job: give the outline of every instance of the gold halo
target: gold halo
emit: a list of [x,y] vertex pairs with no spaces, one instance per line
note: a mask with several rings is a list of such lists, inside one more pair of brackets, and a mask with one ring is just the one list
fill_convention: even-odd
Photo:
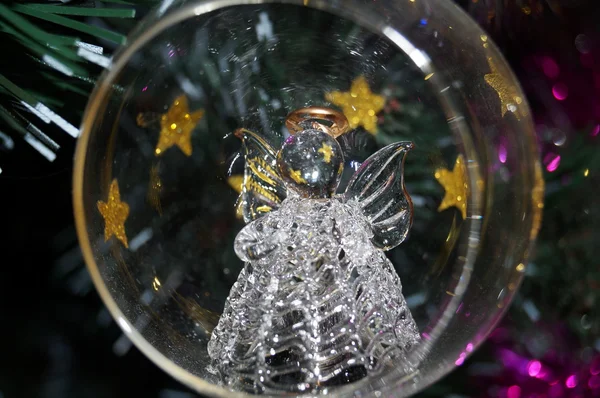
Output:
[[[306,129],[307,122],[312,128],[325,132],[336,138],[346,133],[349,129],[349,123],[346,117],[341,113],[333,109],[322,107],[306,107],[291,112],[286,118],[285,124],[291,134],[293,135]],[[319,121],[328,121],[332,125],[327,125]]]

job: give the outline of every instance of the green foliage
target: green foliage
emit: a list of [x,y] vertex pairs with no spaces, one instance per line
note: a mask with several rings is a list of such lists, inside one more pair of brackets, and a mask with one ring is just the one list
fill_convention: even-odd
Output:
[[[574,333],[578,334],[583,345],[593,343],[593,339],[600,334],[600,310],[596,304],[600,299],[600,269],[597,262],[600,257],[600,248],[597,244],[600,240],[600,207],[592,205],[597,199],[600,177],[600,156],[597,156],[597,141],[581,132],[574,135],[564,146],[556,148],[556,155],[560,157],[560,164],[554,172],[545,171],[546,190],[543,222],[532,263],[527,272],[528,276],[519,293],[535,303],[544,319],[564,320],[569,323]],[[547,288],[552,286],[560,287],[560,291]]]
[[60,141],[60,128],[75,136],[87,97],[95,84],[95,79],[105,65],[110,62],[110,52],[118,45],[126,42],[125,34],[133,25],[137,7],[142,1],[123,2],[110,0],[105,2],[33,3],[11,2],[0,4],[0,35],[3,45],[0,80],[0,132],[38,140],[54,153],[60,147],[54,140]]

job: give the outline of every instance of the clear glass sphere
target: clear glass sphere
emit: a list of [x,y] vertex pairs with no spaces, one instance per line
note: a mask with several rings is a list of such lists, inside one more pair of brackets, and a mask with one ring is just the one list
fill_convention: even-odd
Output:
[[232,396],[210,359],[207,347],[230,292],[244,266],[234,249],[234,239],[246,224],[238,203],[245,167],[243,145],[235,131],[241,128],[254,132],[277,151],[289,136],[285,117],[296,109],[315,106],[337,109],[345,114],[352,130],[336,138],[344,154],[344,166],[338,193],[343,192],[356,169],[370,156],[390,144],[403,141],[414,144],[403,165],[405,188],[413,202],[412,227],[404,243],[384,253],[402,282],[402,294],[420,332],[420,342],[407,354],[412,370],[390,367],[378,374],[316,391],[319,395],[358,396],[379,393],[407,396],[428,386],[463,361],[482,342],[504,312],[520,282],[530,247],[539,227],[543,190],[532,123],[523,93],[499,51],[473,22],[449,0],[279,0],[232,0],[178,1],[165,2],[141,23],[101,78],[88,104],[75,158],[74,195],[76,222],[82,250],[98,292],[125,333],[156,364],[198,392],[214,396]]

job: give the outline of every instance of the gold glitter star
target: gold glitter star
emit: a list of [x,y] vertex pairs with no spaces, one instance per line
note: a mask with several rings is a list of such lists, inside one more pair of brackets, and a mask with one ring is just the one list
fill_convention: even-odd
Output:
[[292,169],[290,169],[289,173],[291,178],[297,183],[300,184],[306,184],[307,181],[302,177],[301,172],[300,170],[295,171]]
[[329,145],[325,143],[323,143],[323,145],[318,151],[318,152],[323,154],[324,158],[324,160],[326,163],[330,163],[331,162],[331,158],[333,154],[333,148]]
[[99,201],[97,203],[97,207],[105,222],[105,226],[104,233],[106,242],[113,235],[122,242],[125,247],[129,247],[124,224],[129,214],[129,206],[127,203],[120,201],[120,194],[117,179],[114,179],[110,186],[107,202]]
[[459,155],[456,160],[453,171],[442,168],[436,170],[434,176],[445,189],[445,195],[438,209],[439,212],[451,207],[456,207],[460,212],[463,219],[466,219],[467,201],[467,195],[468,187],[467,183],[465,162],[463,156]]
[[186,156],[190,156],[192,152],[191,135],[199,120],[203,117],[204,111],[200,110],[190,113],[189,110],[187,98],[185,95],[180,95],[173,103],[166,113],[161,116],[160,123],[161,128],[160,135],[155,151],[155,155],[159,156],[167,149],[174,145],[178,146]]
[[507,111],[512,112],[519,121],[524,114],[520,106],[524,99],[519,95],[518,88],[507,81],[507,77],[499,72],[497,67],[492,57],[488,57],[488,62],[491,73],[485,75],[484,78],[487,84],[495,90],[500,100],[501,106],[501,113],[503,117]]
[[337,91],[326,94],[326,99],[332,103],[342,108],[344,114],[347,118],[352,129],[356,128],[361,125],[371,134],[376,134],[377,130],[377,113],[383,109],[385,104],[385,97],[372,93],[365,77],[361,76],[353,81],[349,92],[341,92]]

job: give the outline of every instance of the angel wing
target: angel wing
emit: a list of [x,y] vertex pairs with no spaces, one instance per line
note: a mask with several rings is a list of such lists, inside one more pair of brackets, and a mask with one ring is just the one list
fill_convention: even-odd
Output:
[[255,133],[246,129],[237,129],[235,135],[243,141],[245,163],[244,182],[243,180],[242,191],[239,200],[241,204],[244,221],[248,223],[273,210],[279,207],[279,205],[287,195],[287,191],[281,178],[277,172],[276,161],[276,153],[273,149],[265,140]]
[[404,241],[412,224],[413,205],[404,185],[403,168],[405,155],[414,145],[409,142],[399,142],[384,147],[368,158],[355,173],[351,179],[343,196],[344,201],[354,200],[358,203],[369,223],[373,232],[372,242],[378,247],[384,250],[390,250]]

